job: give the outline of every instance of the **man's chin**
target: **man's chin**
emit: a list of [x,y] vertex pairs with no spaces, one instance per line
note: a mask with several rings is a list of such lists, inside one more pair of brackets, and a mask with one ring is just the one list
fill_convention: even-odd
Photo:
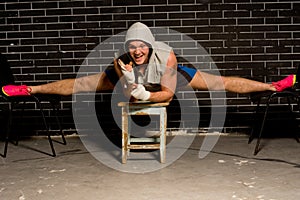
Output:
[[136,61],[134,62],[138,65],[140,65],[144,64],[144,61]]
[[140,65],[145,64],[145,59],[143,58],[139,58],[141,59],[136,59],[134,60],[137,65]]

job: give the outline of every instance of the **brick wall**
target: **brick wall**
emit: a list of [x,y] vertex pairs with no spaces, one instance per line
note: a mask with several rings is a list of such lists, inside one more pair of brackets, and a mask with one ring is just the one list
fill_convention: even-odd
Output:
[[[27,84],[39,84],[63,79],[76,77],[78,69],[86,56],[100,43],[111,36],[126,30],[133,23],[137,21],[143,22],[151,27],[166,27],[187,35],[198,42],[211,56],[222,75],[240,76],[266,82],[278,80],[287,75],[295,72],[294,66],[300,62],[300,5],[299,1],[277,0],[187,0],[183,1],[175,0],[161,0],[156,2],[148,0],[133,0],[129,1],[115,0],[92,0],[60,1],[50,0],[42,1],[12,0],[8,2],[0,2],[0,52],[7,55],[18,83]],[[225,128],[225,132],[233,132],[248,129],[251,125],[252,113],[254,106],[246,95],[227,93],[226,103],[228,107]],[[194,101],[198,101],[202,116],[200,127],[205,128],[208,124],[210,106],[209,98],[199,98],[207,96],[207,92],[197,92],[198,99],[189,99],[192,105]],[[72,127],[71,104],[71,97],[63,97],[61,107],[66,129]],[[177,94],[179,98],[185,98],[185,92]],[[185,126],[189,128],[188,121]],[[170,123],[176,123],[176,119]]]

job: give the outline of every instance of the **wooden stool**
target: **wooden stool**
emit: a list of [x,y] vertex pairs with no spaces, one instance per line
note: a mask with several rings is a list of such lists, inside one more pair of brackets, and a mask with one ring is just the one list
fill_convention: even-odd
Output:
[[[166,127],[167,117],[166,108],[169,104],[168,102],[156,103],[147,102],[143,102],[137,101],[139,102],[119,102],[117,106],[122,107],[122,163],[125,164],[127,160],[127,157],[131,149],[160,149],[160,162],[163,163],[165,162],[166,146]],[[159,138],[131,138],[130,133],[131,132],[130,127],[130,115],[156,115],[160,116],[160,134]]]

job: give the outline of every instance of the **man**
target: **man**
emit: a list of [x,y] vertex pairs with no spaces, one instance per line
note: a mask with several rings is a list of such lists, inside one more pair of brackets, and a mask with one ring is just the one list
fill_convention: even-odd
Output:
[[280,81],[269,84],[238,77],[232,77],[218,76],[202,72],[194,68],[190,68],[185,66],[177,65],[177,59],[171,47],[164,43],[156,41],[149,28],[144,24],[137,22],[132,25],[128,30],[125,39],[125,43],[124,47],[127,52],[114,61],[114,67],[108,67],[105,71],[98,74],[82,77],[75,79],[67,79],[36,86],[29,86],[23,85],[19,86],[13,85],[7,85],[2,88],[3,93],[9,96],[27,95],[39,93],[46,94],[50,94],[69,95],[80,92],[97,91],[112,90],[118,81],[121,80],[122,84],[126,90],[126,93],[137,99],[146,101],[159,102],[171,101],[176,89],[188,85],[194,89],[205,90],[224,90],[237,93],[247,93],[263,91],[281,91],[294,85],[296,77],[295,75],[291,75]]

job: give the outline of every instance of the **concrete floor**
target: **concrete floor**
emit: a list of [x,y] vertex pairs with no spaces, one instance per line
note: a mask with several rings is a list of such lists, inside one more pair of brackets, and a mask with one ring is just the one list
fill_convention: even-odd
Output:
[[[49,151],[48,142],[43,138],[33,138],[21,141],[19,146],[9,145],[7,158],[0,158],[0,200],[117,200],[122,199],[129,200],[133,199],[192,200],[233,200],[242,199],[253,200],[257,199],[262,200],[293,200],[300,199],[300,144],[293,139],[286,138],[274,139],[263,139],[263,147],[257,156],[253,156],[253,151],[256,140],[249,145],[247,143],[247,138],[243,136],[221,136],[216,145],[208,155],[201,160],[198,155],[200,147],[204,136],[197,136],[188,150],[178,159],[171,164],[159,170],[147,173],[125,173],[106,166],[88,152],[77,135],[67,136],[67,146],[54,143],[58,155],[54,158],[34,150]],[[140,161],[129,159],[127,164]],[[4,148],[1,141],[0,148]],[[154,160],[148,162],[159,162]]]

